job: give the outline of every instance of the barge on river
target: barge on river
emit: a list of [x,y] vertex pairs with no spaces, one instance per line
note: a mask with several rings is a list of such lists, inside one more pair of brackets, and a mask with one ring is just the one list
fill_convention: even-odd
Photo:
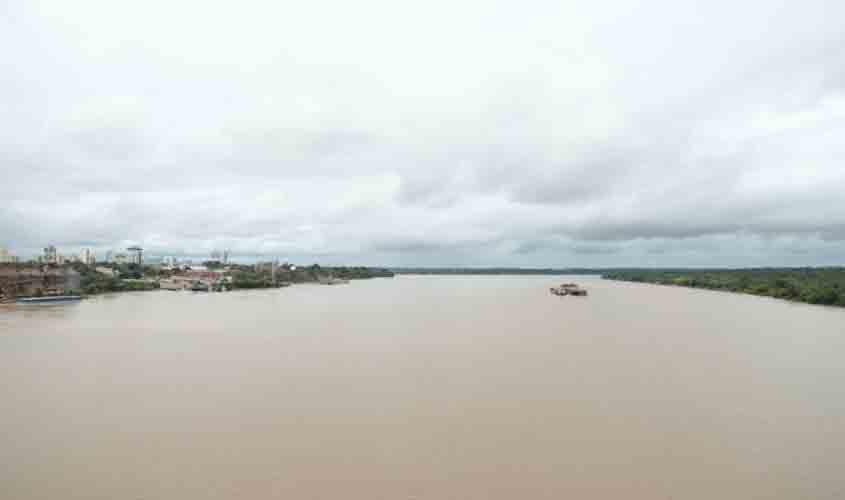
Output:
[[569,295],[574,296],[587,296],[587,291],[576,284],[572,283],[565,283],[557,287],[550,287],[550,293],[557,296],[565,296]]

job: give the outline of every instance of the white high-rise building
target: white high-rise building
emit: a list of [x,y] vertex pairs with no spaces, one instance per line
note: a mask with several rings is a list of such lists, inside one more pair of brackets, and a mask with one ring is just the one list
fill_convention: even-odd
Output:
[[143,249],[137,246],[133,246],[126,249],[129,253],[130,263],[139,265],[143,265]]
[[59,264],[59,256],[56,247],[51,244],[43,249],[44,254],[42,258],[44,263],[49,264]]
[[90,248],[86,248],[82,250],[79,256],[79,260],[83,263],[90,266],[96,264],[96,257],[94,252]]

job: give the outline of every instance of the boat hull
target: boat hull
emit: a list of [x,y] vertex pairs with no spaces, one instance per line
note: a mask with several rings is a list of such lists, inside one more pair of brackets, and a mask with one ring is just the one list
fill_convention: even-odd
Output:
[[550,287],[550,293],[557,296],[587,296],[587,291],[575,284],[571,283],[566,283],[556,287]]

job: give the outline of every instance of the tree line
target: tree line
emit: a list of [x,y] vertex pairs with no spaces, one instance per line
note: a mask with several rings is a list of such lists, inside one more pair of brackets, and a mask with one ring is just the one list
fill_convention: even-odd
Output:
[[773,297],[788,300],[813,304],[830,305],[845,307],[845,268],[839,267],[830,268],[769,268],[747,269],[715,269],[699,270],[687,269],[665,270],[619,270],[605,273],[603,277],[607,279],[711,289]]

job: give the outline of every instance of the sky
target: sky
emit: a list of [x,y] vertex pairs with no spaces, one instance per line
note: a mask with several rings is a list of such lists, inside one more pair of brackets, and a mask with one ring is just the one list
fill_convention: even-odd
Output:
[[68,254],[88,246],[99,252],[141,244],[149,255],[202,256],[227,248],[235,258],[279,258],[297,262],[395,266],[650,267],[845,265],[845,3],[825,1],[496,1],[226,1],[0,0],[0,245],[24,257],[51,243]]

